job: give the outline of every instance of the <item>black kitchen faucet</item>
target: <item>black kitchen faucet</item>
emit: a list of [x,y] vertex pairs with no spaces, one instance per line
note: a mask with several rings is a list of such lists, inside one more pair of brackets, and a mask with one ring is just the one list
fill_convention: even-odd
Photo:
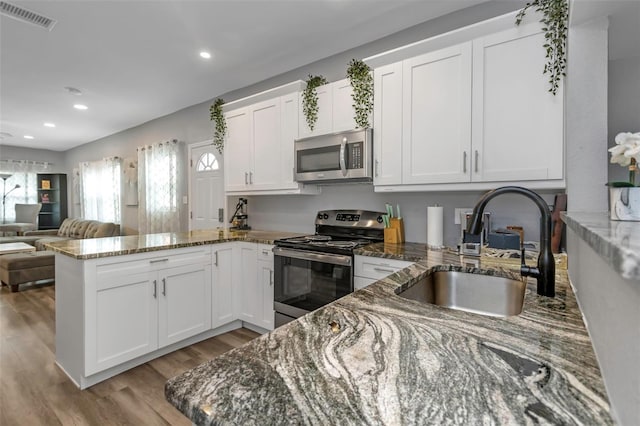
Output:
[[540,230],[540,250],[537,262],[537,267],[530,267],[525,264],[524,253],[524,248],[522,248],[521,259],[521,275],[533,277],[537,279],[537,293],[544,296],[555,297],[555,263],[551,246],[551,213],[545,201],[536,193],[526,188],[515,186],[505,186],[490,191],[483,195],[474,208],[470,223],[467,228],[467,232],[473,234],[480,234],[482,227],[482,219],[484,210],[488,202],[492,199],[502,194],[511,193],[520,194],[532,200],[538,207],[541,213]]

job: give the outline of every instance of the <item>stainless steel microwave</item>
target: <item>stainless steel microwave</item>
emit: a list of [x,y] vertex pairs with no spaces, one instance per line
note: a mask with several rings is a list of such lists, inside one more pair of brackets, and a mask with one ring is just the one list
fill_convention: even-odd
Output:
[[373,178],[372,173],[373,158],[372,153],[372,129],[362,129],[299,139],[295,141],[295,177],[298,182],[333,183],[344,181],[359,182],[371,182]]

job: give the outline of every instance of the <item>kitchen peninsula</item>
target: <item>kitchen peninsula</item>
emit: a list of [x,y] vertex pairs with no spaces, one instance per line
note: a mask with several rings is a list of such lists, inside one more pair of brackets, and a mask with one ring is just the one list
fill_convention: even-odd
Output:
[[294,424],[425,424],[458,423],[518,424],[535,423],[572,424],[613,424],[609,404],[594,352],[565,270],[557,271],[556,298],[537,296],[534,282],[529,281],[522,315],[505,318],[488,317],[407,300],[396,295],[398,290],[412,285],[433,270],[461,270],[514,277],[514,272],[494,264],[468,264],[465,259],[449,252],[428,250],[421,244],[389,245],[374,244],[356,250],[357,255],[381,257],[418,262],[405,269],[258,338],[243,347],[235,349],[170,380],[165,387],[166,398],[197,425],[287,423]]
[[271,246],[274,239],[299,235],[285,232],[241,231],[216,231],[166,233],[66,241],[48,244],[48,248],[56,252],[56,362],[79,388],[85,388],[145,362],[188,345],[243,326],[262,332],[273,328],[273,285],[259,281],[259,277],[271,278],[273,274],[260,268],[273,269]]

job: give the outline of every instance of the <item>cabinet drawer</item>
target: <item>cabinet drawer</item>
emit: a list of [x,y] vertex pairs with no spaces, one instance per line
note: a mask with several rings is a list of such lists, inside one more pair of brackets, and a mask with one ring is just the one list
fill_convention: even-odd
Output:
[[258,244],[257,249],[258,250],[257,255],[258,261],[266,261],[270,263],[273,263],[273,252],[272,250],[274,246],[262,244]]
[[377,280],[392,274],[413,264],[413,262],[391,259],[379,258],[364,256],[355,256],[355,271],[354,275],[359,277],[375,279]]

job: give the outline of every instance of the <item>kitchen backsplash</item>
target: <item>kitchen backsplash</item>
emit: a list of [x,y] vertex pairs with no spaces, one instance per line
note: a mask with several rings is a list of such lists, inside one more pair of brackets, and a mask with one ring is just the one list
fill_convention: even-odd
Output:
[[[458,243],[460,232],[460,225],[454,224],[454,209],[472,207],[484,192],[444,192],[422,193],[374,193],[372,185],[361,184],[324,186],[320,195],[308,196],[258,196],[248,197],[248,206],[249,222],[253,229],[267,229],[306,233],[313,233],[315,214],[318,210],[331,209],[364,209],[384,211],[385,201],[393,205],[400,204],[405,223],[406,240],[411,242],[426,243],[427,215],[427,206],[438,204],[444,206],[444,243],[448,246],[454,246]],[[519,225],[524,227],[526,241],[537,241],[539,234],[539,211],[530,200],[518,195],[505,195],[489,203],[486,210],[492,213],[492,229],[503,228],[509,225]],[[550,206],[553,202],[555,192],[539,193]],[[235,203],[237,197],[229,197],[229,204]]]

